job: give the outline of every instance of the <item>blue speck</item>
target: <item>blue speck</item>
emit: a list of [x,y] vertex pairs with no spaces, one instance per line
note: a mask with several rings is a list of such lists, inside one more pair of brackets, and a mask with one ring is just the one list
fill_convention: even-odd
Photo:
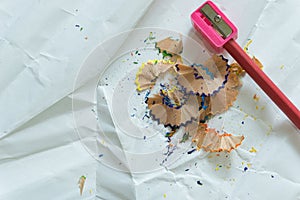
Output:
[[191,154],[197,150],[195,149],[193,149],[189,151],[186,153]]
[[203,183],[200,183],[202,182],[198,180],[197,183],[199,185],[203,185]]

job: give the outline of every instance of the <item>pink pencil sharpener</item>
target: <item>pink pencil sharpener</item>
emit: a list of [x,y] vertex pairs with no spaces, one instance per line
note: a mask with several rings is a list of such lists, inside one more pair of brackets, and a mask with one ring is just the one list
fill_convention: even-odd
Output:
[[233,24],[218,8],[215,4],[210,1],[207,1],[191,14],[191,18],[193,26],[210,45],[217,53],[221,53],[223,51],[223,47],[226,42],[232,39],[237,39],[237,28]]

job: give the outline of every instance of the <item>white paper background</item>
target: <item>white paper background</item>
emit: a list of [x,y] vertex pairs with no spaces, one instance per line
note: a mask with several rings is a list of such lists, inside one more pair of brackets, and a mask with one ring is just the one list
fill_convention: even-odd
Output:
[[[125,1],[121,0],[107,1],[47,1],[31,0],[26,2],[18,0],[0,0],[0,7],[0,183],[0,199],[165,199],[300,199],[300,175],[298,171],[300,163],[299,133],[281,113],[256,86],[249,77],[244,77],[244,85],[234,108],[229,111],[229,115],[239,113],[236,117],[238,123],[244,119],[246,124],[235,130],[244,132],[248,142],[237,151],[232,152],[229,161],[214,154],[210,158],[200,159],[194,154],[186,157],[169,169],[146,174],[131,174],[118,172],[103,165],[91,157],[81,144],[74,130],[75,126],[72,113],[71,93],[76,74],[84,60],[97,45],[114,34],[136,27],[159,27],[174,30],[198,39],[191,27],[189,16],[204,1],[170,1],[145,1]],[[298,76],[300,72],[300,27],[296,25],[299,17],[300,2],[296,0],[263,1],[259,0],[230,1],[220,0],[215,1],[239,29],[238,43],[244,45],[248,38],[253,40],[248,51],[259,58],[265,66],[264,70],[298,107],[300,107],[300,87]],[[77,182],[81,175],[87,176],[84,192],[80,197]],[[255,117],[265,134],[254,132],[256,123],[251,124]],[[255,148],[259,151],[253,154],[248,151],[252,144],[259,144]],[[260,101],[256,104],[251,97],[256,93],[260,95]],[[265,111],[255,110],[256,105],[260,107],[265,106]],[[197,179],[202,181],[202,186],[196,184]],[[244,167],[251,164],[247,171],[243,172]],[[245,113],[251,116],[243,119]],[[223,167],[217,170],[217,164]],[[230,169],[225,168],[231,163]]]

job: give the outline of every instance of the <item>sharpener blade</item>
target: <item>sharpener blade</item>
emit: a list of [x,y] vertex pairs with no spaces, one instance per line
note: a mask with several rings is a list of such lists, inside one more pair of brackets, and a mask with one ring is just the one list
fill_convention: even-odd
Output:
[[205,4],[200,10],[200,11],[211,23],[216,30],[220,33],[223,38],[227,38],[233,32],[229,25],[224,21],[220,15],[217,14],[209,4]]

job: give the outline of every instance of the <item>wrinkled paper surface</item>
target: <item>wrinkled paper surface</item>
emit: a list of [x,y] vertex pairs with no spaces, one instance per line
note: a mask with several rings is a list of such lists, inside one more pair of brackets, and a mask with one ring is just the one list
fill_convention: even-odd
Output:
[[[97,148],[97,142],[89,133],[80,138],[76,130],[77,126],[72,109],[73,87],[78,71],[91,51],[111,36],[133,28],[144,27],[159,27],[179,32],[195,39],[199,40],[191,25],[189,17],[190,13],[200,6],[204,1],[129,1],[117,0],[109,2],[99,1],[45,1],[31,0],[26,2],[5,0],[0,3],[0,172],[0,199],[166,199],[300,199],[300,174],[298,170],[300,162],[300,139],[299,132],[247,75],[243,80],[243,86],[233,107],[223,115],[225,129],[245,136],[245,141],[238,149],[229,154],[215,154],[204,155],[200,152],[186,154],[167,167],[146,173],[131,173],[119,171],[109,167],[93,157],[82,143],[88,144],[93,148]],[[292,101],[299,109],[300,105],[300,87],[298,76],[300,72],[300,28],[294,25],[299,16],[300,1],[294,0],[263,1],[259,0],[231,1],[219,0],[215,1],[239,29],[238,44],[245,45],[250,38],[253,42],[249,47],[249,53],[259,58],[264,65],[264,70]],[[92,75],[73,92],[81,103],[75,112],[86,109],[96,102],[90,102],[86,94],[92,87],[93,77]],[[87,176],[82,196],[79,195],[78,180],[82,175]],[[115,42],[111,51],[117,51],[119,42]],[[95,127],[89,127],[86,133],[98,131]],[[255,93],[260,97],[259,101],[252,100]],[[110,112],[104,103],[102,109]],[[124,145],[131,146],[125,141],[119,141]],[[100,88],[100,94],[106,93]]]

